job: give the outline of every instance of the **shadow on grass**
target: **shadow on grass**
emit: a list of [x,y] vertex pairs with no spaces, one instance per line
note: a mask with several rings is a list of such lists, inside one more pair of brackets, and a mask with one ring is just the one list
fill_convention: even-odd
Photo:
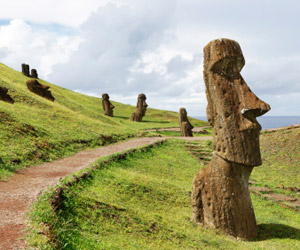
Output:
[[272,239],[293,239],[300,240],[300,229],[299,229],[289,226],[281,224],[269,223],[271,224],[259,224],[258,227],[258,234],[257,241]]
[[120,116],[115,116],[113,117],[118,118],[128,120],[130,119],[130,117]]

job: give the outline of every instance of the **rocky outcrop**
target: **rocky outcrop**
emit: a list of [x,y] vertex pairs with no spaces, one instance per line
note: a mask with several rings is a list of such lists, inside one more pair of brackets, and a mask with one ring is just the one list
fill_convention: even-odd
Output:
[[185,108],[180,108],[179,113],[179,120],[181,136],[185,137],[189,137],[193,136],[193,134],[192,129],[194,128],[189,121],[187,116],[187,112]]
[[14,100],[12,98],[8,93],[8,89],[4,87],[0,87],[0,100],[13,104],[14,102]]
[[102,106],[104,111],[104,115],[111,116],[113,117],[113,109],[115,108],[114,105],[113,106],[109,100],[109,95],[105,93],[106,94],[102,94]]
[[51,87],[42,84],[40,83],[35,79],[31,79],[27,81],[26,84],[29,90],[34,93],[51,101],[54,101],[55,99],[52,95],[51,91],[48,89]]
[[257,227],[248,187],[249,177],[254,166],[262,165],[259,144],[259,136],[261,128],[255,117],[262,115],[270,110],[270,106],[258,98],[250,89],[240,74],[245,62],[240,46],[237,42],[227,39],[219,39],[210,42],[204,49],[204,79],[206,87],[206,94],[208,103],[207,110],[208,120],[213,127],[213,157],[210,163],[194,177],[192,191],[192,220],[196,222],[239,238],[249,240],[257,236]]
[[130,120],[133,121],[137,122],[141,122],[143,117],[145,116],[146,110],[148,106],[146,102],[146,98],[145,94],[139,94],[137,104],[137,108],[136,112],[132,113]]

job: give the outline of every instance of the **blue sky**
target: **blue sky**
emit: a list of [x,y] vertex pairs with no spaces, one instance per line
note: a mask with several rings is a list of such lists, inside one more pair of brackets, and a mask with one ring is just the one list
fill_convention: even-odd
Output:
[[206,108],[205,88],[202,75],[203,65],[203,47],[211,40],[224,37],[239,41],[247,63],[241,73],[250,88],[263,100],[269,103],[273,109],[266,115],[299,115],[300,93],[300,34],[298,30],[300,15],[300,2],[295,0],[251,0],[238,1],[234,0],[149,0],[76,0],[45,1],[30,0],[24,1],[18,0],[2,1],[0,14],[0,61],[20,71],[20,64],[25,62],[37,69],[40,77],[63,87],[91,95],[98,96],[105,92],[109,93],[113,100],[135,105],[137,94],[146,93],[149,106],[156,108],[178,111],[179,107],[185,107],[189,115],[204,116]]

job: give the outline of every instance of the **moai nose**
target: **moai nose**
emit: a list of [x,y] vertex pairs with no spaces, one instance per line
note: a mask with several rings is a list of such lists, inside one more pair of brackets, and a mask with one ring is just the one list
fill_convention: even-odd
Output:
[[241,110],[242,115],[243,115],[250,118],[254,118],[260,116],[261,116],[266,113],[271,109],[270,105],[266,103],[260,99],[254,94],[251,92],[247,93],[247,95],[248,95],[243,106],[244,106]]

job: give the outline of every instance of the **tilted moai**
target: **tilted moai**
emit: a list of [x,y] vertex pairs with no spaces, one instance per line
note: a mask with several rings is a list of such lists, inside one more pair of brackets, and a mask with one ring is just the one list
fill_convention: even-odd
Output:
[[139,94],[138,97],[137,105],[137,109],[136,112],[132,113],[131,117],[131,121],[141,122],[143,117],[145,116],[146,110],[148,106],[146,102],[146,98],[145,94]]
[[259,136],[261,128],[255,117],[262,115],[270,110],[270,106],[258,98],[250,89],[240,74],[245,62],[240,46],[237,42],[227,39],[219,39],[210,42],[204,49],[204,79],[206,87],[206,94],[208,103],[207,110],[208,120],[213,127],[213,157],[209,165],[197,173],[193,181],[192,192],[192,220],[213,229],[219,230],[235,237],[248,240],[257,236],[257,226],[248,187],[248,181],[253,167],[262,164],[259,143]]
[[52,95],[50,90],[48,89],[51,87],[42,84],[40,83],[35,79],[31,79],[27,81],[26,84],[29,90],[34,93],[51,101],[54,101],[55,99]]
[[31,77],[34,78],[38,79],[38,77],[37,70],[35,69],[31,69]]
[[113,106],[109,100],[109,95],[105,93],[106,94],[102,94],[102,106],[104,111],[104,115],[111,116],[113,117],[113,109],[115,108],[114,105]]
[[187,115],[186,109],[184,108],[180,108],[179,113],[179,122],[180,126],[181,136],[186,137],[192,137],[193,135],[192,131],[193,127],[189,121]]
[[12,98],[8,93],[8,89],[4,87],[0,87],[0,100],[13,104],[14,102],[14,100]]
[[24,64],[24,63],[20,66],[22,66],[22,71],[23,75],[26,75],[24,76],[30,77],[30,68],[28,64]]

